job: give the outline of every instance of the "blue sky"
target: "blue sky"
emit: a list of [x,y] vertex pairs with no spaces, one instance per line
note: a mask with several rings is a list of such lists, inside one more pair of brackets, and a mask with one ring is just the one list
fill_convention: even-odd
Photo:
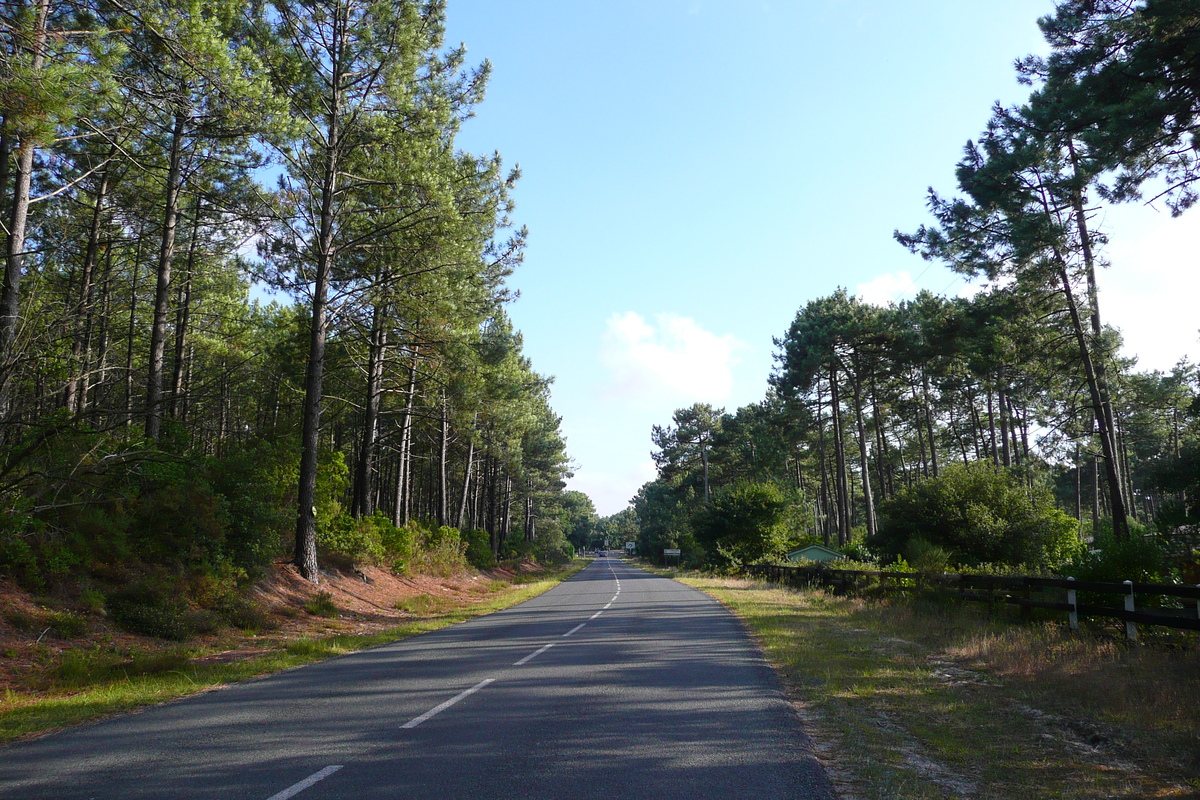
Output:
[[[557,376],[552,396],[578,470],[570,486],[589,493],[602,515],[621,510],[643,481],[652,478],[650,426],[668,423],[674,409],[700,401],[732,409],[762,399],[777,337],[807,301],[843,286],[876,303],[902,299],[922,288],[949,295],[971,290],[941,266],[926,264],[893,243],[893,229],[911,230],[926,220],[926,187],[952,192],[953,169],[965,141],[982,130],[993,102],[1018,103],[1028,92],[1014,81],[1013,60],[1044,48],[1035,20],[1053,9],[1050,0],[860,2],[723,0],[448,0],[448,44],[466,43],[471,61],[491,60],[494,70],[487,97],[458,140],[469,151],[499,153],[522,168],[515,219],[531,229],[526,261],[510,282],[522,295],[509,309],[537,371]],[[1133,207],[1105,212],[1113,267],[1102,276],[1102,308],[1146,368],[1167,368],[1182,356],[1200,357],[1196,332],[1200,319],[1187,299],[1200,296],[1195,216],[1173,220],[1162,210]]]

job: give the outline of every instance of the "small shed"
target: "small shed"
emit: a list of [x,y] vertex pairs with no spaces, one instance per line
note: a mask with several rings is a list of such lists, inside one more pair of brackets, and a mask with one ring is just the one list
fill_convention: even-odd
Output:
[[833,549],[817,544],[813,544],[788,553],[786,557],[789,562],[796,562],[806,560],[818,562],[827,562],[843,558],[843,554]]

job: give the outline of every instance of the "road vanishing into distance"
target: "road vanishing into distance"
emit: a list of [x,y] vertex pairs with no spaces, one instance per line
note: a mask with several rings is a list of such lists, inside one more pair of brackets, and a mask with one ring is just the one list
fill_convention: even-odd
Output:
[[445,629],[0,749],[0,797],[24,800],[265,800],[402,799],[459,800],[686,799],[833,798],[833,793],[773,672],[735,618],[708,595],[613,559],[600,558],[566,582],[523,604]]

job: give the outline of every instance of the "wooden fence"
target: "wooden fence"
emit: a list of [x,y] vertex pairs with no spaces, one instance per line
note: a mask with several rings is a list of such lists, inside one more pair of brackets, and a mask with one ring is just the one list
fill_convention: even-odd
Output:
[[[1111,618],[1124,621],[1126,637],[1136,641],[1138,623],[1188,630],[1200,630],[1200,586],[1161,584],[1091,582],[1065,578],[955,574],[943,574],[833,569],[821,566],[749,565],[742,568],[746,574],[789,585],[818,585],[831,587],[838,591],[859,591],[876,579],[882,591],[933,592],[965,601],[1015,605],[1025,613],[1035,608],[1066,612],[1071,628],[1077,628],[1080,616]],[[1116,604],[1106,606],[1102,601],[1113,596]],[[1088,602],[1079,602],[1081,592]]]

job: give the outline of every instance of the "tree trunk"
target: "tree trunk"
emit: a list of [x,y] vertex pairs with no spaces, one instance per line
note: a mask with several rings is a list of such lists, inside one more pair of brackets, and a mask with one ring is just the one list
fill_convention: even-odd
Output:
[[461,496],[457,518],[457,527],[461,530],[465,530],[466,516],[467,511],[472,469],[475,449],[473,438],[470,438],[469,441],[463,480]]
[[890,462],[890,454],[882,416],[878,404],[877,394],[876,375],[872,371],[870,397],[872,409],[872,416],[875,427],[877,454],[876,460],[879,480],[879,497],[881,503],[885,502],[890,494],[894,494],[894,490],[889,486],[892,469]]
[[447,470],[448,451],[450,434],[449,427],[448,400],[444,387],[441,392],[439,427],[439,446],[437,464],[437,502],[436,517],[440,525],[447,525],[449,518],[449,492]]
[[138,285],[140,274],[140,261],[142,256],[144,227],[138,229],[137,242],[131,267],[131,280],[129,310],[129,321],[125,365],[125,426],[132,426],[134,421],[134,354],[137,326],[137,320],[136,316],[138,295]]
[[922,477],[929,477],[928,459],[925,444],[923,417],[922,407],[917,392],[915,383],[910,386],[914,405],[916,419],[913,424],[913,429],[916,435],[919,448],[920,465],[920,469]]
[[1000,418],[1001,458],[1001,465],[1007,468],[1013,466],[1010,447],[1009,431],[1010,427],[1009,402],[1007,387],[1007,370],[1006,366],[1001,366],[998,372],[998,398]]
[[939,477],[939,467],[931,405],[929,397],[930,392],[928,375],[923,374],[922,379],[924,416],[927,429],[931,473],[934,478]]
[[173,419],[181,419],[182,415],[184,380],[190,319],[192,286],[198,242],[202,205],[197,196],[187,258],[186,271],[176,314],[174,354],[169,413]]
[[[86,405],[86,399],[80,400],[79,386],[81,382],[86,386],[88,365],[87,352],[90,346],[91,321],[93,310],[92,299],[95,267],[98,257],[104,210],[109,187],[109,169],[105,166],[100,173],[90,223],[73,323],[75,331],[71,347],[72,370],[64,391],[64,407],[72,414],[82,413]],[[86,398],[86,390],[81,393]]]
[[830,499],[827,462],[827,450],[825,444],[825,432],[822,414],[823,401],[819,376],[816,381],[817,393],[817,420],[819,456],[821,472],[821,489],[823,518],[822,523],[823,542],[826,547],[830,546],[832,530],[830,524]]
[[1075,489],[1074,516],[1077,521],[1082,521],[1082,480],[1081,447],[1077,440],[1075,444],[1074,460],[1075,468]]
[[829,368],[829,378],[831,394],[831,414],[833,431],[838,501],[838,546],[845,545],[849,538],[851,525],[850,514],[850,500],[848,488],[846,459],[844,449],[844,436],[841,425],[840,404],[836,365],[831,362]]
[[994,400],[994,393],[990,388],[987,392],[988,441],[989,443],[989,454],[994,466],[1000,466],[1000,460],[997,441],[996,428],[996,412]]
[[[303,577],[315,583],[319,582],[315,529],[316,515],[315,501],[323,378],[327,332],[327,306],[330,281],[335,258],[334,248],[335,216],[334,203],[338,188],[339,161],[342,144],[340,140],[342,63],[335,59],[327,116],[324,162],[320,188],[320,205],[318,237],[314,250],[316,274],[312,292],[310,341],[302,415],[301,451],[294,561]],[[332,51],[340,56],[342,43],[336,40],[330,44]],[[340,26],[335,26],[336,31],[341,32]]]
[[169,309],[172,262],[179,208],[180,184],[180,175],[185,117],[181,110],[175,116],[169,147],[169,161],[164,208],[163,226],[157,270],[157,282],[151,335],[150,354],[147,379],[145,436],[152,441],[158,438],[161,428],[162,394],[167,320]]
[[[1129,535],[1126,506],[1123,496],[1123,487],[1118,460],[1115,421],[1107,381],[1105,360],[1102,353],[1094,359],[1080,320],[1064,259],[1056,252],[1060,274],[1085,368],[1085,374],[1097,411],[1106,467],[1113,518],[1113,531],[1118,541],[1125,541]],[[1092,339],[1098,349],[1102,334],[1095,270],[1095,263],[1086,218],[1083,189],[1079,188],[1072,196],[1074,215],[1083,255],[1087,285]],[[1078,160],[1073,143],[1069,138],[1067,144],[1077,180],[1079,176]]]
[[1092,358],[1086,332],[1083,328],[1080,316],[1064,261],[1060,257],[1057,263],[1059,274],[1067,304],[1073,331],[1079,347],[1081,359],[1096,415],[1098,433],[1101,443],[1112,512],[1114,534],[1119,542],[1128,539],[1128,526],[1126,510],[1123,502],[1115,442],[1104,409],[1106,402]]
[[367,382],[362,434],[356,467],[351,513],[354,518],[369,516],[374,513],[374,494],[373,489],[377,467],[379,417],[380,413],[387,337],[383,324],[384,310],[378,303],[373,309],[367,368]]
[[862,413],[863,403],[861,394],[860,365],[855,357],[852,384],[854,395],[855,415],[858,437],[861,468],[861,479],[868,536],[873,540],[876,534],[876,519],[873,495],[870,477],[870,468],[867,443],[867,437]]
[[395,494],[395,504],[393,512],[393,524],[397,527],[408,524],[410,518],[411,500],[411,492],[410,487],[412,423],[416,392],[417,363],[419,352],[418,346],[414,345],[412,351],[405,411],[401,424],[400,447]]
[[[31,134],[20,135],[16,153],[16,172],[11,201],[4,279],[0,294],[0,370],[0,418],[7,417],[11,374],[18,359],[16,351],[17,334],[20,327],[20,289],[24,260],[34,156],[36,144]],[[36,0],[34,29],[31,38],[31,72],[36,73],[44,67],[50,0]],[[12,123],[6,113],[6,122]]]

